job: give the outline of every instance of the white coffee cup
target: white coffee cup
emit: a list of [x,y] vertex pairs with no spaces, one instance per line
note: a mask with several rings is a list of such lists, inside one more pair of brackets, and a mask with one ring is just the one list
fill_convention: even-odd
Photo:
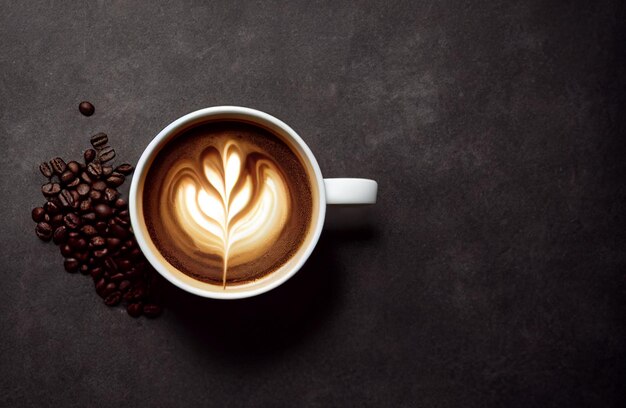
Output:
[[[376,202],[377,184],[374,180],[354,178],[336,178],[324,179],[318,164],[312,152],[299,135],[285,123],[266,113],[249,108],[233,106],[218,106],[203,109],[190,113],[176,120],[163,129],[149,144],[138,161],[130,187],[129,204],[130,218],[137,242],[147,259],[158,272],[169,281],[183,290],[204,297],[220,299],[234,299],[250,297],[266,292],[282,284],[294,275],[307,260],[317,243],[323,228],[327,204],[372,204]],[[174,267],[163,257],[154,244],[147,230],[143,212],[143,188],[148,171],[158,152],[185,129],[208,121],[235,120],[256,124],[271,131],[291,147],[299,156],[311,177],[310,181],[314,196],[313,211],[309,232],[298,250],[291,259],[275,271],[253,282],[223,287],[203,282],[186,275]]]

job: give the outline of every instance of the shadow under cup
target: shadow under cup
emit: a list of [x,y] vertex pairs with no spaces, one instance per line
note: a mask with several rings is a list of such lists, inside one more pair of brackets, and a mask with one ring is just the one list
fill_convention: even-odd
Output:
[[[323,226],[326,208],[324,184],[320,169],[311,151],[301,138],[288,125],[268,114],[248,108],[236,107],[215,107],[199,110],[182,117],[170,124],[157,135],[144,151],[137,165],[131,184],[129,199],[129,207],[132,225],[138,243],[145,256],[155,269],[169,281],[184,290],[200,296],[219,299],[234,299],[254,296],[268,291],[278,286],[295,274],[309,257],[319,238]],[[309,228],[299,248],[291,258],[276,270],[256,280],[242,284],[222,286],[208,283],[195,279],[182,272],[168,262],[155,245],[148,231],[144,217],[143,202],[143,189],[151,166],[158,154],[164,147],[191,128],[213,122],[236,121],[253,125],[267,130],[280,139],[297,155],[309,178],[313,202]]]

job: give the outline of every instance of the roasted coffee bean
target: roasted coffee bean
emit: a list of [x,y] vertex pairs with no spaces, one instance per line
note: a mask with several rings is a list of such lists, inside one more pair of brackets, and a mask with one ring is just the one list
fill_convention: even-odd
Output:
[[64,262],[64,267],[67,272],[73,273],[77,271],[79,267],[79,263],[77,259],[73,258],[66,258]]
[[74,204],[74,200],[73,196],[69,190],[65,189],[64,188],[58,196],[60,202],[63,207],[70,207]]
[[113,168],[112,166],[104,165],[106,166],[102,166],[102,175],[103,177],[107,177],[111,175],[113,172]]
[[69,213],[65,215],[63,219],[65,224],[68,228],[73,230],[78,228],[81,224],[81,221],[78,215],[74,213]]
[[78,175],[80,172],[81,168],[79,163],[75,161],[70,161],[67,165],[68,169],[76,175]]
[[53,173],[53,171],[49,164],[47,162],[43,162],[39,165],[39,169],[42,174],[47,178],[48,178],[52,177]]
[[109,229],[113,236],[118,238],[123,239],[127,237],[129,233],[129,231],[123,227],[115,224],[115,225],[110,226]]
[[93,147],[98,150],[105,146],[108,142],[108,137],[105,133],[101,132],[96,134],[91,137],[90,141]]
[[95,279],[99,279],[102,274],[103,270],[101,267],[95,267],[90,270],[90,275]]
[[89,254],[87,251],[83,251],[81,252],[77,252],[75,255],[75,256],[78,260],[82,262],[86,262],[89,258]]
[[84,214],[83,214],[81,218],[87,223],[91,223],[95,221],[96,219],[96,214],[93,212],[89,212]]
[[128,175],[133,172],[134,168],[133,166],[127,163],[125,163],[120,165],[114,170],[124,175]]
[[155,304],[145,304],[143,307],[143,313],[146,317],[153,318],[158,317],[162,312],[162,311],[161,307]]
[[104,300],[104,303],[108,306],[115,306],[119,304],[121,300],[122,296],[120,292],[119,291],[115,291],[107,296]]
[[79,207],[80,211],[85,212],[91,211],[92,209],[91,199],[89,198],[84,198],[80,203]]
[[121,209],[125,209],[127,206],[127,201],[121,198],[119,198],[115,201],[114,205],[116,208]]
[[117,187],[124,183],[125,179],[124,175],[120,173],[113,173],[106,179],[106,183],[110,186],[113,187]]
[[116,216],[114,219],[116,224],[119,225],[123,226],[127,226],[129,225],[129,221],[126,220]]
[[84,265],[81,265],[79,270],[81,274],[85,275],[89,274],[90,270],[89,266],[86,264],[82,264]]
[[103,181],[100,180],[93,183],[92,187],[94,190],[102,192],[103,191],[107,188],[106,183]]
[[96,214],[100,219],[104,219],[107,218],[112,215],[112,211],[111,207],[105,204],[97,204],[94,208],[94,210]]
[[103,234],[106,232],[107,232],[108,227],[106,223],[107,222],[100,221],[95,224],[95,226],[96,230],[100,233]]
[[42,186],[41,190],[44,195],[44,196],[48,196],[48,197],[57,195],[61,191],[61,187],[60,184],[56,183],[47,183]]
[[47,201],[44,205],[44,209],[46,213],[50,215],[54,215],[58,213],[60,211],[60,207],[59,206],[56,202],[52,201]]
[[85,116],[90,116],[94,114],[95,110],[95,109],[94,105],[87,101],[84,101],[79,104],[79,112]]
[[81,233],[86,236],[89,237],[91,237],[97,234],[96,228],[91,225],[84,225],[81,229]]
[[77,191],[73,190],[69,190],[73,200],[72,205],[73,208],[78,208],[80,199],[80,197]]
[[80,233],[76,231],[71,231],[68,233],[68,237],[71,238],[78,238],[80,237]]
[[50,221],[52,225],[56,227],[61,225],[64,224],[63,215],[62,213],[58,213],[60,214],[55,214],[51,219]]
[[118,287],[120,291],[124,292],[128,289],[130,288],[131,284],[129,280],[123,280],[119,283]]
[[133,259],[139,259],[142,255],[141,251],[137,248],[134,248],[134,249],[130,251],[129,256],[130,257]]
[[117,263],[119,269],[123,271],[125,271],[129,270],[132,266],[131,262],[127,259],[119,259]]
[[61,174],[60,179],[63,184],[67,184],[75,179],[75,175],[72,171],[68,170],[67,170]]
[[82,183],[77,186],[76,191],[77,191],[79,195],[84,196],[88,194],[90,190],[90,188],[88,184]]
[[49,224],[45,222],[39,222],[36,226],[35,230],[36,234],[40,239],[44,241],[48,241],[51,239],[53,232],[52,226]]
[[81,181],[89,185],[92,183],[92,180],[88,173],[85,171],[81,173],[80,178]]
[[38,222],[44,221],[44,216],[46,215],[46,211],[41,207],[37,207],[32,210],[31,214],[33,221]]
[[98,191],[92,189],[89,193],[89,197],[93,200],[91,201],[98,201],[102,199],[102,193]]
[[117,198],[119,195],[119,194],[115,189],[109,188],[107,187],[104,192],[104,197],[105,201],[110,202],[114,202]]
[[93,236],[90,241],[93,246],[98,248],[101,247],[105,246],[106,242],[106,241],[103,237],[99,236]]
[[78,186],[81,181],[79,178],[74,178],[74,180],[69,183],[67,183],[67,187],[74,187]]
[[129,214],[128,210],[123,210],[118,213],[118,217],[119,217],[125,220],[129,220]]
[[94,251],[93,253],[96,258],[102,258],[108,255],[109,251],[105,248],[101,249],[99,249]]
[[99,151],[99,155],[98,156],[100,161],[103,163],[107,162],[111,160],[115,157],[115,150],[110,146],[105,146]]
[[104,263],[106,269],[111,272],[117,272],[117,265],[115,261],[112,257],[106,257]]
[[52,159],[50,162],[52,169],[56,174],[61,175],[66,170],[67,166],[63,159],[59,157]]
[[116,238],[107,238],[107,248],[111,249],[109,250],[113,250],[120,245],[120,240]]
[[80,251],[84,250],[87,246],[87,242],[85,239],[78,237],[68,239],[68,245],[75,251]]
[[87,164],[93,161],[96,157],[96,151],[93,149],[89,149],[84,152],[84,159],[86,164]]
[[115,283],[109,282],[105,287],[104,292],[105,296],[107,296],[113,292],[114,292],[117,290],[117,286]]
[[110,279],[112,282],[116,282],[116,283],[121,281],[125,279],[125,275],[122,273],[117,273],[113,275],[112,275]]
[[143,306],[140,302],[138,303],[132,303],[128,305],[126,309],[128,314],[132,317],[136,318],[140,317],[142,313]]
[[62,244],[63,243],[67,240],[68,236],[67,229],[65,226],[59,226],[54,230],[53,237],[53,242],[58,245]]
[[95,282],[95,288],[97,293],[101,296],[103,296],[107,283],[105,279],[103,278],[101,278]]
[[87,173],[92,177],[96,179],[100,177],[102,173],[102,167],[100,163],[95,161],[88,163],[87,169]]
[[65,244],[60,246],[60,250],[61,254],[65,257],[67,257],[71,256],[72,252],[73,252],[71,248],[68,244]]

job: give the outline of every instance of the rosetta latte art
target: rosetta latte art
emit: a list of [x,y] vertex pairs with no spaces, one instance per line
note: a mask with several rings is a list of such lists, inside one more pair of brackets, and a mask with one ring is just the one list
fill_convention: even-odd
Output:
[[236,141],[230,140],[204,149],[196,160],[187,159],[178,161],[169,171],[164,181],[160,204],[161,220],[181,248],[190,254],[199,253],[215,256],[221,261],[222,273],[222,284],[225,288],[229,268],[249,262],[263,255],[279,236],[289,217],[292,205],[287,181],[280,169],[269,156],[253,151],[246,151],[246,146],[238,145]]

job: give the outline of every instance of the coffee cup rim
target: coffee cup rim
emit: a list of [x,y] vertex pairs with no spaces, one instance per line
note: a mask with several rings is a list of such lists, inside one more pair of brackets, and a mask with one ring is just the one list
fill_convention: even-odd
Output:
[[[190,293],[203,297],[217,299],[238,299],[256,296],[269,291],[281,285],[295,275],[309,258],[319,239],[324,223],[326,208],[326,203],[324,181],[320,168],[314,155],[306,143],[289,125],[277,118],[265,112],[251,108],[239,106],[222,105],[205,108],[194,111],[176,119],[165,127],[154,137],[143,151],[135,169],[131,182],[129,196],[129,210],[131,222],[137,243],[148,261],[163,277],[176,286]],[[221,117],[226,120],[229,115],[234,119],[244,117],[248,120],[261,126],[272,125],[280,129],[292,142],[296,144],[313,171],[314,178],[311,182],[317,183],[317,214],[315,224],[311,226],[311,234],[308,243],[302,243],[307,246],[299,250],[299,259],[288,271],[278,278],[270,281],[264,285],[251,286],[248,290],[230,291],[209,291],[185,282],[173,273],[153,254],[153,250],[149,244],[146,237],[148,233],[144,223],[140,222],[140,218],[138,206],[138,195],[141,181],[145,176],[154,155],[167,143],[169,138],[186,125],[215,117]]]

